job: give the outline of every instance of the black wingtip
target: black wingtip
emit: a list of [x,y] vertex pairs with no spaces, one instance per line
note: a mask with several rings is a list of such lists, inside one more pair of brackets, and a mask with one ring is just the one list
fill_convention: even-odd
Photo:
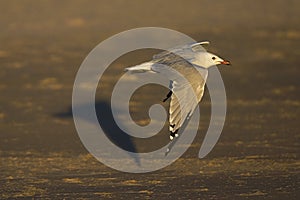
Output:
[[[173,140],[175,138],[173,137],[178,137],[178,131],[179,129],[175,130],[174,132],[170,131],[170,140]],[[171,126],[171,125],[170,124],[170,126]]]

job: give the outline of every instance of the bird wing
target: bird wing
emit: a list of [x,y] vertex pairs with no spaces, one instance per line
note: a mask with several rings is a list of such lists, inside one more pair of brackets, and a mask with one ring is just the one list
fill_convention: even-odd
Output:
[[[171,100],[169,110],[169,115],[170,131],[174,133],[181,127],[185,120],[191,116],[199,102],[200,102],[204,93],[204,88],[208,72],[205,68],[200,72],[194,67],[190,67],[179,73],[183,74],[187,81],[175,80],[171,80],[171,89],[174,95],[171,96]],[[187,84],[190,84],[191,88],[189,89]]]
[[[195,54],[201,52],[206,52],[205,47],[210,43],[207,41],[203,41],[205,42],[198,42],[189,44],[182,46],[176,47],[160,53],[153,56],[153,60],[159,60],[164,59],[164,60],[168,58],[170,59],[174,59],[174,54],[178,55],[188,61],[191,61],[195,59]],[[176,60],[175,61],[176,63]]]
[[[170,81],[170,89],[172,92],[170,105],[169,112],[169,117],[170,129],[171,133],[177,132],[187,118],[192,115],[193,112],[202,97],[204,92],[204,88],[208,72],[208,70],[194,65],[189,62],[185,58],[181,57],[182,53],[178,55],[172,52],[162,52],[159,56],[155,56],[152,62],[154,62],[152,69],[153,71],[164,74]],[[189,56],[193,56],[193,55],[189,53]],[[179,72],[182,76],[178,75]]]
[[197,52],[205,50],[205,48],[211,43],[208,41],[202,41],[204,42],[199,42],[191,44],[190,46],[194,52]]

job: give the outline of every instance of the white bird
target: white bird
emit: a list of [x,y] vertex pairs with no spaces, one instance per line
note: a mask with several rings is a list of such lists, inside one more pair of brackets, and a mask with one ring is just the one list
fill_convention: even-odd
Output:
[[[125,68],[125,71],[136,72],[138,73],[143,72],[151,72],[162,73],[168,76],[165,76],[170,79],[170,91],[164,101],[171,97],[171,100],[169,110],[169,123],[170,137],[171,141],[174,137],[178,137],[178,131],[185,121],[187,119],[191,116],[197,105],[200,102],[204,92],[204,88],[208,74],[208,68],[214,66],[222,64],[225,65],[230,65],[229,61],[223,59],[218,56],[208,52],[202,46],[209,45],[208,41],[189,44],[168,50],[156,55],[154,55],[152,60],[132,67]],[[188,89],[187,83],[180,79],[172,71],[173,69],[183,75],[194,91],[194,95]],[[193,100],[195,93],[197,100]],[[182,98],[179,100],[176,98]]]

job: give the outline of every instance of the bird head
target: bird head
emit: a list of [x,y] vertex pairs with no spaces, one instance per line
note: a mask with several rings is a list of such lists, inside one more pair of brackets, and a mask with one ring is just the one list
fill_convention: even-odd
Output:
[[192,60],[192,63],[198,66],[200,66],[204,68],[207,68],[218,65],[230,65],[230,62],[214,54],[204,51],[206,52],[199,52],[196,56],[194,60]]
[[212,65],[210,66],[217,65],[231,65],[230,62],[222,58],[221,58],[218,56],[211,53],[207,52],[207,58],[208,62]]

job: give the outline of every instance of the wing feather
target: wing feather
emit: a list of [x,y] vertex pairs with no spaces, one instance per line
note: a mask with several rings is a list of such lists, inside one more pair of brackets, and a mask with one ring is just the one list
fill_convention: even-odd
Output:
[[[194,110],[201,99],[203,95],[206,78],[208,73],[207,69],[197,67],[190,63],[188,61],[173,53],[169,53],[162,57],[157,58],[154,65],[152,66],[152,70],[164,74],[171,80],[170,85],[170,89],[172,92],[170,105],[169,110],[169,117],[170,131],[173,132],[177,131],[183,124],[187,117],[191,116]],[[178,75],[179,72],[184,78]],[[176,70],[176,74],[175,72],[171,70]],[[191,87],[190,89],[189,84]]]

